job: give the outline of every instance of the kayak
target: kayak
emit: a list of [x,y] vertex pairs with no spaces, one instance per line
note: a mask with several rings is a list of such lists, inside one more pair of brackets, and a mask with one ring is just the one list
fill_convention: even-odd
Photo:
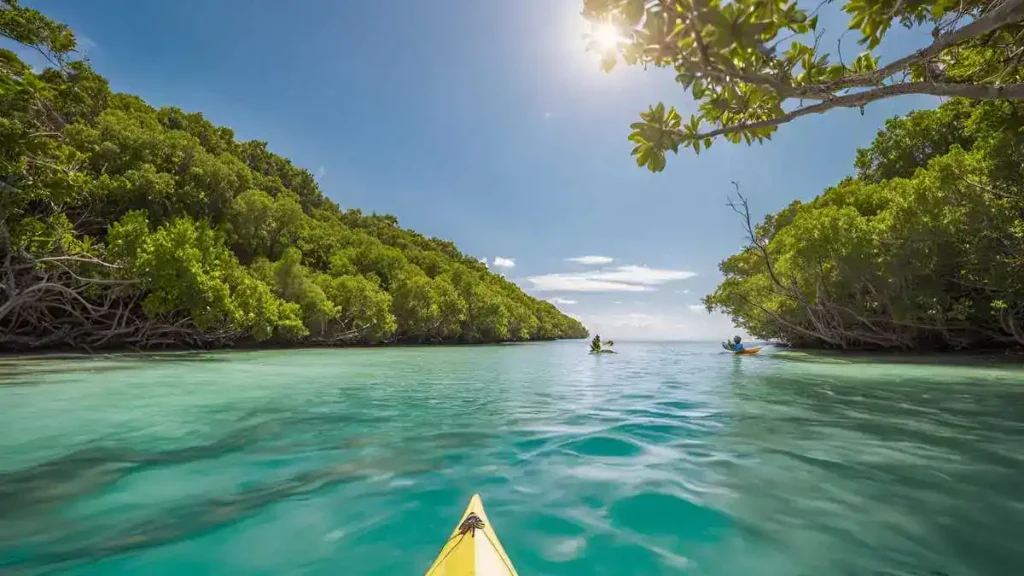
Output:
[[747,348],[739,351],[735,351],[734,354],[741,355],[751,354],[755,354],[760,351],[761,347],[755,347],[751,348]]
[[470,500],[469,504],[456,527],[433,563],[426,573],[426,576],[518,576],[487,517],[480,496],[476,493]]

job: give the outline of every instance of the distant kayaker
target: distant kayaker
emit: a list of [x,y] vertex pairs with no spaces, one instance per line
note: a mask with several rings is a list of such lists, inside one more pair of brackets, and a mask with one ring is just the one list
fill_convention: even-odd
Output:
[[613,346],[614,342],[610,340],[602,341],[599,335],[595,335],[591,342],[590,349],[590,354],[612,354],[617,353],[610,348]]
[[744,350],[744,346],[741,342],[742,338],[737,335],[733,338],[731,344],[729,341],[723,342],[723,347],[728,350],[735,352],[739,352]]

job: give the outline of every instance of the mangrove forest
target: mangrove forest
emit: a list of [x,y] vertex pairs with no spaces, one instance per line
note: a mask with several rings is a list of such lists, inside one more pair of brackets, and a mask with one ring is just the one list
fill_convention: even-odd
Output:
[[232,131],[174,107],[155,109],[137,96],[112,92],[106,80],[77,55],[75,35],[65,26],[13,0],[0,0],[0,35],[49,62],[44,69],[29,67],[15,50],[0,50],[0,352],[64,347],[91,350],[107,347],[213,347],[261,343],[268,345],[483,342],[587,337],[585,326],[548,303],[533,298],[448,242],[400,228],[395,217],[344,210],[324,195],[310,172],[269,151],[265,141],[236,141]]
[[998,348],[1024,346],[1024,103],[953,99],[936,109],[919,111],[889,121],[871,146],[857,153],[856,173],[809,202],[795,202],[757,224],[752,223],[745,196],[736,194],[733,203],[748,233],[749,247],[719,265],[725,278],[715,292],[703,299],[708,308],[724,311],[752,335],[806,347],[922,349]]

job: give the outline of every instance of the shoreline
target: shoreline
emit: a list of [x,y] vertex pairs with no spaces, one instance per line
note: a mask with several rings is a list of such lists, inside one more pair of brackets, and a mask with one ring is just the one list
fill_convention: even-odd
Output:
[[292,345],[264,345],[254,344],[206,348],[184,347],[173,347],[142,349],[127,347],[112,347],[89,351],[76,348],[47,348],[36,350],[14,351],[0,351],[0,362],[13,360],[50,359],[72,359],[93,358],[112,355],[140,355],[209,353],[234,351],[241,352],[335,349],[368,349],[460,347],[499,346],[583,340],[586,338],[556,338],[516,341],[474,342],[447,342],[429,343],[401,342],[382,344],[373,344],[357,343],[340,345],[307,343]]
[[[434,343],[400,342],[384,344],[357,343],[338,345],[307,343],[264,345],[254,343],[207,348],[175,347],[140,349],[129,347],[112,347],[89,351],[76,348],[50,348],[20,351],[0,351],[0,363],[28,360],[75,360],[113,356],[135,356],[229,352],[256,352],[337,349],[384,349],[475,347],[519,345],[558,342],[583,342],[587,338],[556,338],[518,341],[474,342],[440,342]],[[792,346],[782,343],[756,343],[760,346],[780,352],[846,358],[871,357],[876,359],[911,360],[918,358],[945,358],[954,359],[975,356],[1024,362],[1024,347],[962,349],[958,350],[940,349],[921,350],[865,349],[848,350]],[[715,340],[639,340],[618,340],[625,344],[700,344],[717,345]]]

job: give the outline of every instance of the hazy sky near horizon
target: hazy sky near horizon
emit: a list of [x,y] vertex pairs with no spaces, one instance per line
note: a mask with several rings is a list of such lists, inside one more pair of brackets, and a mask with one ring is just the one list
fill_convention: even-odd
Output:
[[[706,314],[699,300],[720,281],[717,263],[744,245],[739,221],[724,205],[732,181],[740,182],[758,218],[797,199],[808,200],[852,171],[855,149],[868,145],[887,117],[939,103],[933,98],[906,97],[873,104],[863,116],[854,109],[805,118],[783,127],[769,144],[750,147],[719,142],[708,152],[670,157],[667,170],[657,175],[638,168],[629,155],[628,126],[646,106],[661,101],[679,106],[684,115],[696,107],[669,72],[622,68],[605,75],[584,48],[581,0],[430,0],[248,2],[240,0],[156,0],[24,1],[77,31],[85,52],[115,90],[138,94],[152,104],[202,112],[210,121],[233,128],[238,138],[268,140],[270,149],[315,173],[325,193],[344,207],[397,215],[402,226],[455,242],[464,252],[478,256],[535,296],[551,300],[600,334],[615,338],[719,339],[736,332],[727,316]],[[926,31],[897,31],[882,47],[883,63],[929,40]],[[835,10],[822,16],[826,45],[834,45],[846,22]],[[851,60],[858,51],[855,33],[843,37],[844,56]]]

